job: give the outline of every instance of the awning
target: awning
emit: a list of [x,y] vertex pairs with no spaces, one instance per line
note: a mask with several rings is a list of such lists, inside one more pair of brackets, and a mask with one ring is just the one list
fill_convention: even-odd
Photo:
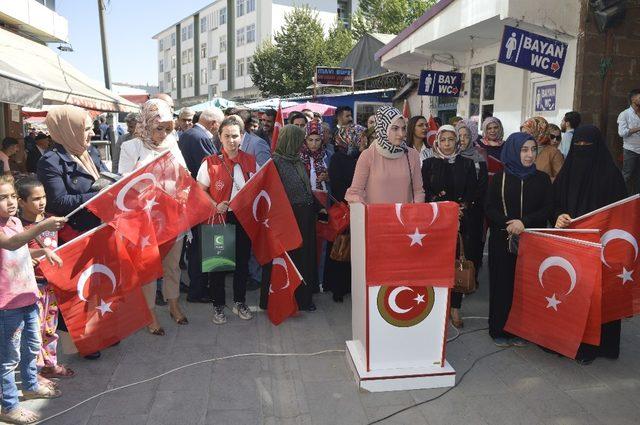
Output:
[[[71,65],[46,46],[32,41],[0,28],[0,101],[38,108],[41,108],[43,103],[50,104],[70,104],[99,111],[133,112],[138,111],[139,107],[104,87],[101,83],[92,80]],[[39,92],[39,98],[35,94]]]

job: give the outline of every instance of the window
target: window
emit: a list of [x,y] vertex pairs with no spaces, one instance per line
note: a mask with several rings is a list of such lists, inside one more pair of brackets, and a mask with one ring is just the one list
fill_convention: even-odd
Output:
[[187,63],[188,63],[188,52],[187,50],[183,50],[181,54],[182,58],[181,61],[183,65]]
[[174,69],[176,68],[176,56],[175,54],[171,56],[171,68]]
[[163,65],[163,60],[161,60],[163,59],[159,60],[159,66],[158,64],[159,72],[164,72]]
[[246,67],[247,75],[250,75],[251,73],[251,66],[253,63],[253,57],[247,57],[246,60]]
[[187,28],[185,27],[181,27],[181,39],[182,41],[186,41],[187,37]]
[[219,49],[220,53],[225,52],[226,52],[227,48],[227,39],[226,35],[221,35],[219,38],[220,47]]
[[226,7],[222,8],[221,8],[219,12],[219,20],[220,26],[226,24],[227,12],[227,11]]
[[216,85],[210,85],[208,88],[208,93],[209,97],[216,97],[218,94],[218,86]]
[[256,41],[255,24],[251,24],[246,27],[246,41],[247,43],[251,43]]
[[239,17],[244,15],[245,13],[245,6],[246,0],[236,0],[236,17]]
[[239,29],[236,32],[236,46],[241,46],[245,44],[245,29],[244,27]]
[[164,75],[164,79],[167,83],[168,84],[170,83],[171,79],[171,73],[169,72],[165,72]]
[[495,94],[495,88],[496,64],[490,64],[471,69],[471,83],[469,113],[470,116],[479,116],[481,123],[487,117],[493,115]]
[[255,11],[256,5],[256,1],[254,0],[247,0],[247,4],[246,9],[247,9],[247,13],[251,13],[251,12]]
[[206,43],[202,43],[201,45],[200,52],[200,57],[202,58],[206,58],[207,56],[207,45]]
[[207,31],[208,27],[208,20],[207,16],[200,18],[200,32],[203,33]]
[[177,77],[173,77],[171,81],[171,90],[176,90],[177,86]]
[[226,64],[221,64],[219,70],[219,80],[221,81],[226,80],[226,68],[227,68]]
[[212,57],[208,59],[208,67],[210,72],[215,71],[217,67],[217,57]]
[[186,88],[187,86],[187,76],[185,73],[182,77],[182,88]]
[[160,93],[164,92],[164,88],[163,81],[160,81],[159,84],[159,92],[162,92]]
[[214,30],[218,28],[220,16],[219,18],[219,10],[216,11],[212,12],[209,16],[209,22],[210,30]]
[[194,38],[193,37],[193,25],[192,23],[188,25],[188,39]]
[[194,62],[193,61],[193,48],[189,48],[187,52],[188,52],[188,63]]
[[236,60],[236,77],[240,77],[244,76],[244,72],[245,62],[244,58],[242,59],[240,59]]
[[176,46],[176,35],[174,31],[170,36],[171,46],[174,47]]
[[200,70],[200,84],[203,85],[207,84],[208,82],[208,73],[206,68]]
[[159,51],[160,51],[164,50],[163,45],[164,47],[164,41],[165,40],[161,39],[158,41]]
[[193,86],[193,73],[186,73],[188,74],[183,74],[183,79],[182,77],[183,83],[183,88],[189,88]]

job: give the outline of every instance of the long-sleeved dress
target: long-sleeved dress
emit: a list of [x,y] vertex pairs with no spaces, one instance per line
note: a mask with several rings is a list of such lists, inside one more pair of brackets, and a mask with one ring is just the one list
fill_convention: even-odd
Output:
[[[553,212],[553,193],[550,179],[548,175],[540,171],[537,172],[525,180],[521,180],[513,175],[501,173],[495,175],[490,184],[487,197],[486,212],[490,227],[489,244],[489,275],[490,285],[489,332],[492,338],[509,338],[513,336],[503,330],[505,325],[512,305],[516,260],[518,256],[508,252],[506,222],[513,219],[520,219],[526,227],[533,228],[547,227],[547,223]],[[504,198],[506,204],[507,214],[504,213],[502,190],[502,182],[505,177]]]
[[[478,237],[479,232],[473,232],[472,227],[477,224],[467,215],[468,207],[472,205],[477,195],[477,179],[474,161],[458,155],[454,162],[450,163],[446,160],[434,157],[428,158],[422,164],[422,176],[426,202],[451,201],[456,202],[465,206],[464,214],[460,221],[460,230],[463,238],[465,255],[476,264],[479,260],[476,247],[480,244],[481,240],[471,240]],[[462,300],[462,293],[452,292],[451,303],[451,308],[460,308]]]

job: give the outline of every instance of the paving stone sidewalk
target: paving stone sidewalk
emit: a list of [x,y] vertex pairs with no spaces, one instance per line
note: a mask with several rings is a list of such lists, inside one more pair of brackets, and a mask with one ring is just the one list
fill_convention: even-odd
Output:
[[[366,393],[358,390],[343,353],[332,353],[311,357],[247,357],[202,364],[175,372],[158,379],[105,395],[45,423],[49,424],[134,425],[209,425],[366,424],[394,412],[438,395],[442,389],[379,393]],[[453,390],[439,399],[408,410],[387,420],[383,424],[473,425],[478,424],[640,424],[640,318],[623,321],[621,358],[616,361],[598,359],[590,366],[581,366],[570,360],[546,353],[535,346],[509,349],[480,361]],[[229,322],[222,327],[211,323],[211,306],[185,303],[190,325],[179,327],[170,320],[166,307],[156,309],[168,335],[159,337],[140,331],[117,346],[104,351],[100,360],[87,361],[75,356],[63,356],[63,360],[76,370],[76,378],[59,381],[64,394],[61,399],[30,401],[24,404],[47,417],[105,390],[153,377],[185,364],[226,355],[257,352],[280,353],[304,353],[345,348],[345,340],[351,338],[350,298],[343,304],[334,303],[328,293],[314,297],[319,310],[313,313],[303,313],[277,327],[272,326],[264,312],[257,312],[255,320],[246,322],[229,313]],[[478,357],[497,350],[485,330],[462,335],[447,346],[447,358],[461,376]],[[480,291],[463,301],[463,316],[486,316],[488,312],[488,283],[483,274]],[[486,327],[486,320],[467,319],[463,333]],[[248,292],[249,305],[257,305],[257,292]]]

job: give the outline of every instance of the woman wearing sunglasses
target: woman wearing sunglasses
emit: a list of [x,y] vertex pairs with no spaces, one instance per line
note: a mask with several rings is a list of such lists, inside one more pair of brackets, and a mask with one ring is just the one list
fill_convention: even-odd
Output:
[[564,161],[564,157],[557,147],[561,140],[561,135],[560,130],[557,126],[550,124],[543,117],[534,117],[525,121],[520,130],[531,135],[532,135],[538,144],[538,151],[535,163],[537,169],[548,174],[553,182],[560,171]]

